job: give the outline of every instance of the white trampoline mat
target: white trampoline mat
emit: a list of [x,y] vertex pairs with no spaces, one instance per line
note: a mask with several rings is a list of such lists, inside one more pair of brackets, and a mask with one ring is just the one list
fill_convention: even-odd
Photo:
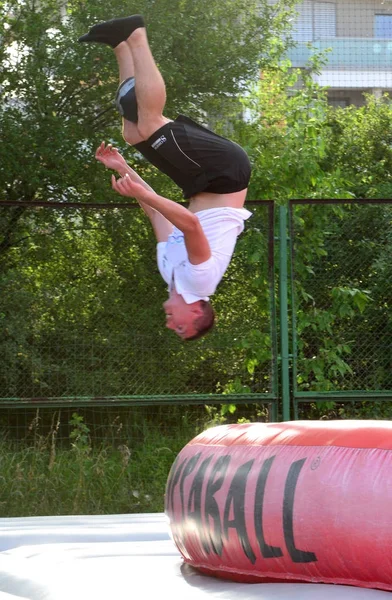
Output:
[[132,599],[155,600],[376,600],[392,600],[392,593],[341,586],[310,584],[241,584],[208,577],[185,565],[170,538],[164,515],[146,515],[126,515],[86,517],[59,517],[15,519],[0,519],[0,600],[128,600]]

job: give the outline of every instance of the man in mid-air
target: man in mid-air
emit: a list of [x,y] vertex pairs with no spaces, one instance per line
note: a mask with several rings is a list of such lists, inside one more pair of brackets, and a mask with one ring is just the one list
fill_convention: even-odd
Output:
[[157,260],[160,273],[168,285],[169,298],[164,304],[167,327],[173,330],[184,340],[196,339],[210,330],[214,322],[214,313],[209,300],[226,271],[234,250],[237,238],[244,228],[244,221],[252,214],[244,206],[251,170],[248,157],[241,147],[182,115],[171,121],[163,115],[166,98],[165,84],[152,56],[142,15],[134,15],[126,18],[116,19],[95,25],[78,41],[108,44],[113,48],[119,67],[120,84],[116,96],[116,105],[123,119],[123,136],[126,142],[136,148],[147,160],[172,179],[183,191],[184,198],[189,199],[189,208],[156,194],[130,166],[115,148],[103,142],[96,151],[96,158],[121,176],[118,180],[112,174],[112,188],[121,195],[136,198],[150,219],[157,239]]

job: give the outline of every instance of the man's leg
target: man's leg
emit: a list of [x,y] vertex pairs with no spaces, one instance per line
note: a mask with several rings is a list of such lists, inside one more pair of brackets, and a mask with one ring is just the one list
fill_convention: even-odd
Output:
[[[113,49],[118,63],[120,84],[126,80],[135,76],[135,72],[131,49],[126,42],[122,42]],[[123,137],[131,146],[142,142],[144,138],[140,134],[137,125],[123,117]]]
[[165,124],[170,121],[162,115],[166,101],[166,90],[163,78],[155,62],[149,45],[145,28],[142,28],[138,28],[127,38],[127,43],[132,55],[134,67],[135,85],[136,94],[138,109],[138,130],[143,139],[147,139],[156,131]]
[[[79,38],[79,42],[95,42],[109,45],[114,49],[120,68],[120,73],[130,72],[134,69],[135,82],[135,86],[138,109],[138,129],[142,139],[146,140],[157,130],[170,120],[163,117],[163,111],[166,100],[166,93],[164,81],[154,61],[149,45],[142,15],[134,15],[129,17],[100,23],[92,27],[89,32]],[[122,47],[123,41],[127,43],[132,54],[134,67],[126,67],[132,63]]]

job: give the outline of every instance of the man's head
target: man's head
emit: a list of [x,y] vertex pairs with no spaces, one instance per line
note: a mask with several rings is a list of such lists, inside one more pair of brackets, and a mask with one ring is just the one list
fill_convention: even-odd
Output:
[[171,294],[169,298],[163,305],[166,315],[166,326],[171,329],[185,341],[194,340],[206,334],[213,326],[215,317],[214,312],[210,303],[206,301],[202,300],[189,304],[186,303],[182,296],[175,292]]

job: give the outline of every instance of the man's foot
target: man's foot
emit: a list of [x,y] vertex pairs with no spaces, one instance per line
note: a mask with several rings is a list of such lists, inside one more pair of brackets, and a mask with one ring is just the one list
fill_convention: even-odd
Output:
[[114,48],[120,43],[126,40],[136,28],[144,27],[144,21],[142,15],[134,15],[129,17],[114,19],[94,25],[89,31],[89,32],[78,39],[79,42],[93,42],[107,44]]

